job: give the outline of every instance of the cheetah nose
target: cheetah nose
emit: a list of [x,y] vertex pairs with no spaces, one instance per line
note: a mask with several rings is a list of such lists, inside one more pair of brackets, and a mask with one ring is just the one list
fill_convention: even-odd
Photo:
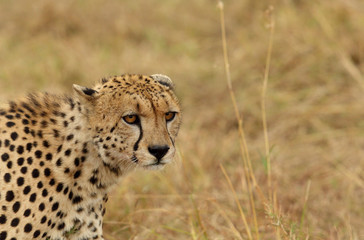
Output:
[[153,145],[148,147],[148,151],[154,156],[155,156],[158,161],[158,162],[165,156],[169,149],[170,149],[168,145]]

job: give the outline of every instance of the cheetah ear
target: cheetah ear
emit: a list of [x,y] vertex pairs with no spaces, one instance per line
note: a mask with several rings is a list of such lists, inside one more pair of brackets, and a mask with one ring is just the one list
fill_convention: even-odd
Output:
[[149,76],[153,79],[157,81],[161,84],[170,88],[170,89],[174,90],[174,85],[172,81],[168,76],[160,74],[152,74],[154,75]]
[[96,90],[89,88],[74,84],[73,83],[73,88],[75,92],[80,98],[81,99],[89,100],[93,100],[97,98],[98,94],[98,92]]

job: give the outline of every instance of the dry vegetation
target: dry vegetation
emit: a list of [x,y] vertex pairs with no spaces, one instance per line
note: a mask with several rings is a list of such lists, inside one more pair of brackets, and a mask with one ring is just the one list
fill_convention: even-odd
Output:
[[[180,0],[112,1],[91,0],[87,1],[25,1],[1,0],[0,5],[0,99],[4,101],[34,90],[57,92],[70,92],[72,83],[90,85],[102,76],[126,73],[163,73],[173,77],[184,109],[184,122],[179,139],[179,155],[175,164],[162,172],[136,172],[126,177],[112,194],[104,227],[106,239],[249,239],[248,231],[254,239],[364,239],[364,27],[364,2],[360,0],[340,0],[304,1],[298,0],[264,1],[245,0],[225,2],[226,31],[232,83],[240,114],[243,118],[243,128],[256,183],[250,191],[251,174],[245,174],[243,154],[240,149],[238,123],[226,84],[223,53],[221,46],[220,14],[216,2],[207,0],[187,1]],[[269,200],[267,161],[261,109],[261,94],[269,40],[269,31],[265,11],[270,5],[274,6],[275,29],[266,99],[266,113],[269,141],[273,201]],[[238,204],[219,164],[224,167],[234,189]],[[246,224],[239,211],[239,204],[245,216]]]

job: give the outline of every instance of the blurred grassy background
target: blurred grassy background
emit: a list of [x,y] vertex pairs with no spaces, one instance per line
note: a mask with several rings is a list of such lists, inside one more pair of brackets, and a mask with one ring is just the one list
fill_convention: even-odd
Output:
[[[32,91],[71,92],[71,83],[90,85],[101,77],[126,73],[163,73],[174,79],[184,110],[184,123],[180,133],[177,163],[158,173],[140,171],[127,176],[111,195],[104,226],[106,239],[246,239],[247,235],[236,204],[219,165],[223,164],[233,184],[252,231],[254,227],[244,175],[236,121],[225,80],[219,17],[216,1],[207,0],[185,1],[181,0],[117,1],[90,0],[86,1],[54,1],[0,0],[0,100],[5,101]],[[364,2],[360,0],[303,0],[261,1],[247,0],[227,1],[225,7],[228,48],[234,89],[242,116],[255,176],[266,197],[268,192],[260,100],[269,32],[265,26],[267,22],[264,12],[270,4],[274,6],[275,30],[267,98],[267,116],[271,149],[273,187],[277,197],[277,211],[272,213],[255,197],[260,239],[364,239],[364,40]]]

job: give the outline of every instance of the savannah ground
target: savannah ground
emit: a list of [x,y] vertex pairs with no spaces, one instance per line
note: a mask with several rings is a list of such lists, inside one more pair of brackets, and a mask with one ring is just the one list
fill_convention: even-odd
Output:
[[[179,152],[175,163],[161,172],[137,171],[124,178],[111,194],[104,226],[106,239],[319,239],[364,239],[364,2],[360,0],[339,0],[225,1],[225,23],[232,84],[243,129],[239,132],[239,126],[226,82],[220,23],[220,11],[215,0],[184,1],[180,0],[118,1],[91,0],[87,1],[51,1],[1,0],[0,8],[0,101],[4,102],[32,91],[71,92],[72,83],[88,85],[105,76],[127,73],[164,73],[173,79],[183,107],[184,119],[178,142]],[[265,101],[268,144],[268,158],[262,118],[262,89],[271,30],[266,26],[275,23],[269,76]],[[270,6],[275,7],[270,19],[266,10]],[[251,161],[251,171],[247,167],[247,152]],[[223,168],[231,182],[232,190],[224,174]],[[247,145],[241,143],[242,132]]]

